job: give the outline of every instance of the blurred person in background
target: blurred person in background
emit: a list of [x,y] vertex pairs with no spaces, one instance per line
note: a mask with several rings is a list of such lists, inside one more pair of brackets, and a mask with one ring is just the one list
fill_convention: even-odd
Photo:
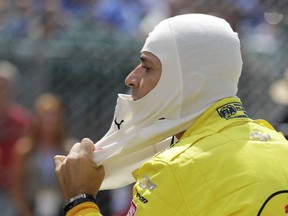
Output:
[[94,7],[94,6],[99,0],[58,0],[59,1],[59,5],[63,8],[61,9],[71,15],[81,19],[82,18],[91,18],[93,13]]
[[[140,1],[136,0],[98,0],[95,8],[94,15],[97,20],[102,22],[106,24],[116,31],[134,36],[138,36],[138,27],[140,22],[144,15],[144,10],[141,6]],[[133,11],[133,13],[130,12]]]
[[15,164],[13,172],[13,193],[18,209],[19,214],[22,216],[54,216],[61,215],[62,209],[62,199],[56,181],[53,165],[53,158],[55,154],[63,153],[67,153],[71,146],[76,140],[66,135],[64,108],[60,99],[53,94],[47,93],[41,95],[35,100],[34,111],[31,124],[27,135],[17,141],[15,152]]
[[16,0],[15,5],[15,10],[18,14],[22,14],[22,21],[25,17],[26,21],[25,26],[23,22],[23,31],[25,31],[25,36],[34,39],[46,39],[55,38],[59,36],[65,29],[66,25],[66,16],[65,11],[62,10],[61,5],[61,0],[25,0],[27,1],[20,0]]
[[0,163],[0,207],[2,210],[1,215],[9,216],[13,214],[15,208],[13,206],[10,195],[11,185],[11,174],[15,142],[24,135],[27,129],[29,122],[29,112],[23,107],[15,101],[14,96],[16,92],[17,80],[19,76],[19,72],[15,65],[7,61],[0,61],[0,150],[1,154]]
[[[276,104],[280,104],[281,105],[287,109],[288,105],[288,66],[284,71],[283,76],[281,79],[274,81],[271,85],[269,89],[269,93],[271,98]],[[285,114],[276,125],[276,128],[283,133],[287,140],[288,138],[288,111],[286,110]]]
[[[132,198],[133,184],[123,187],[119,188],[111,190],[110,189],[111,197],[111,211],[113,216],[126,216],[129,209],[131,200]],[[102,212],[102,207],[100,207],[101,209]]]

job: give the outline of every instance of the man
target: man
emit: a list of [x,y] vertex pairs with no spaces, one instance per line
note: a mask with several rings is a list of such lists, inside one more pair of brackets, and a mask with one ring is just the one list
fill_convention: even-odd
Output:
[[2,215],[15,215],[15,207],[10,197],[11,193],[12,173],[12,166],[14,151],[15,144],[18,139],[24,135],[28,126],[29,122],[29,115],[28,111],[14,101],[14,95],[16,86],[16,82],[18,75],[18,69],[11,63],[7,61],[2,60],[0,63],[0,150],[1,154],[0,163],[0,206],[3,210]]
[[[118,182],[117,176],[112,174],[110,161],[114,161],[114,166],[124,171],[130,164],[123,163],[123,158],[137,165],[134,155],[140,151],[172,136],[177,138],[177,142],[171,142],[171,146],[143,162],[141,155],[137,154],[142,164],[132,173],[136,181],[133,190],[133,198],[127,215],[192,215],[196,216],[244,215],[288,215],[288,143],[282,134],[275,131],[270,124],[263,120],[253,120],[249,118],[239,98],[236,97],[238,81],[242,70],[242,61],[238,36],[224,20],[213,16],[198,14],[188,14],[170,18],[160,22],[149,35],[141,52],[140,63],[127,77],[124,83],[132,89],[131,96],[119,95],[114,118],[116,122],[102,139],[94,145],[92,141],[86,138],[73,146],[68,156],[55,156],[55,166],[56,174],[64,196],[69,201],[65,207],[66,215],[101,215],[94,198],[100,188],[108,177]],[[118,181],[122,181],[120,174]]]

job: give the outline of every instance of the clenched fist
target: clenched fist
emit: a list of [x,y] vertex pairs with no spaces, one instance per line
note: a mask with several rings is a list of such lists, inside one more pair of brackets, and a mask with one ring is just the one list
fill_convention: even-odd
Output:
[[70,152],[67,156],[57,155],[54,158],[55,170],[56,176],[64,197],[67,200],[77,195],[82,194],[91,194],[96,195],[103,181],[105,173],[103,166],[99,166],[95,164],[92,160],[93,153],[94,149],[94,145],[92,141],[88,138],[84,138],[81,143],[77,143],[71,148]]

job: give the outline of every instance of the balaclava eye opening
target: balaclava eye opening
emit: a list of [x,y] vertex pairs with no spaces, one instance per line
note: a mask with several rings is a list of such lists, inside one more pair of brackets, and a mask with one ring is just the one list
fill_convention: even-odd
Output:
[[111,189],[126,185],[134,181],[131,172],[138,168],[145,161],[149,159],[158,151],[166,148],[170,137],[187,129],[197,117],[217,101],[226,97],[236,97],[238,81],[242,70],[242,60],[238,35],[233,31],[228,23],[224,20],[213,16],[200,14],[188,14],[170,18],[160,22],[148,36],[142,50],[153,53],[160,59],[162,66],[162,71],[160,79],[156,86],[145,96],[141,100],[133,101],[130,95],[119,94],[112,124],[110,129],[104,137],[95,144],[97,150],[94,154],[95,163],[104,165],[106,176],[100,189]]

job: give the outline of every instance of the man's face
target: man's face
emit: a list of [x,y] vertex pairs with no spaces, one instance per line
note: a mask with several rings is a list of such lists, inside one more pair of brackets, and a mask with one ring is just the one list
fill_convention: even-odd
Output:
[[125,82],[126,85],[131,88],[132,92],[131,94],[133,100],[138,100],[140,99],[149,93],[157,84],[161,76],[162,67],[161,64],[160,60],[153,54],[149,52],[142,52],[140,58],[140,64],[126,77]]

